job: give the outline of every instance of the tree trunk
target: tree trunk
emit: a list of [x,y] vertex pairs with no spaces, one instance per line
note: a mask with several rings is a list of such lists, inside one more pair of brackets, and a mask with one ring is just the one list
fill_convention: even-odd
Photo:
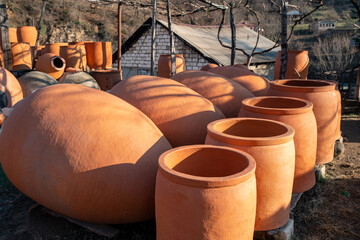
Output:
[[156,1],[158,0],[153,0],[153,6],[152,23],[152,28],[151,45],[151,66],[150,73],[153,77],[155,74],[155,64],[154,66],[155,58],[155,46],[156,28]]
[[358,102],[360,99],[360,64],[358,67],[358,74],[356,83],[355,98]]
[[33,60],[32,64],[33,62],[32,68],[34,71],[35,67],[35,61],[37,53],[37,48],[39,44],[39,38],[41,31],[42,27],[42,23],[45,10],[47,0],[43,0],[43,3],[40,17],[39,22],[39,24],[37,30],[37,36],[34,52],[33,56]]
[[9,70],[13,69],[12,68],[12,62],[11,47],[9,37],[8,20],[6,4],[6,0],[0,0],[0,20],[1,34],[2,48],[4,60],[4,67]]
[[171,26],[171,17],[170,4],[170,0],[167,0],[167,7],[168,27],[170,38],[170,44],[171,62],[171,74],[172,76],[176,74],[176,58],[175,54],[174,41],[173,34]]
[[235,61],[236,45],[236,29],[234,21],[233,8],[233,2],[230,2],[230,17],[231,35],[231,65],[234,65]]
[[121,44],[122,32],[122,22],[121,24],[122,16],[122,2],[119,2],[118,5],[118,69],[120,72],[120,80],[122,80],[122,73],[121,58],[122,54],[121,52],[121,48],[122,42]]
[[280,75],[280,79],[284,79],[286,78],[287,58],[287,50],[288,46],[287,41],[287,0],[282,0],[282,6],[281,4],[282,9],[281,14],[281,62]]

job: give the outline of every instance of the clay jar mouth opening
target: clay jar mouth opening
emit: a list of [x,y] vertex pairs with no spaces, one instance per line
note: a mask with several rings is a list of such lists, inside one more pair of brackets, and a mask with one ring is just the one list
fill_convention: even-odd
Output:
[[285,80],[280,80],[272,81],[271,84],[271,88],[282,90],[300,92],[317,92],[330,91],[335,90],[336,84],[331,82],[320,80],[304,80],[289,79]]
[[183,185],[187,185],[199,187],[218,187],[233,186],[250,178],[255,173],[255,161],[249,154],[232,148],[207,145],[192,145],[190,146],[185,146],[172,149],[162,154],[159,159],[159,169],[164,176],[173,181]]
[[227,119],[223,119],[219,120],[213,122],[208,125],[208,134],[212,137],[226,143],[233,144],[231,145],[249,146],[253,145],[257,146],[276,145],[288,142],[293,139],[295,131],[293,128],[286,124],[276,121],[264,119],[252,118],[231,118]]
[[51,64],[53,68],[59,71],[60,70],[64,69],[65,67],[65,63],[64,59],[61,58],[57,56],[53,57],[51,60]]
[[271,96],[267,96],[263,97],[259,97],[249,98],[242,101],[242,109],[253,112],[272,114],[299,114],[311,111],[314,105],[309,101],[296,98],[285,97]]

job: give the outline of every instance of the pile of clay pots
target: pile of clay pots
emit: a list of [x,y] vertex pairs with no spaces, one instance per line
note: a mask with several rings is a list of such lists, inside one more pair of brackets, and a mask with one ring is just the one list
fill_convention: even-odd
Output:
[[327,81],[293,79],[269,81],[242,66],[219,67],[213,65],[202,68],[209,71],[183,71],[170,78],[150,76],[134,76],[115,85],[109,93],[77,84],[56,84],[37,90],[13,106],[21,98],[22,92],[19,83],[5,69],[1,69],[0,84],[6,103],[5,118],[0,135],[0,162],[7,176],[18,189],[39,203],[52,210],[79,220],[105,224],[117,224],[144,221],[156,217],[157,239],[252,239],[254,231],[264,231],[279,228],[289,220],[291,193],[300,193],[311,189],[315,183],[315,164],[323,164],[332,161],[334,144],[340,133],[340,96],[335,83]]

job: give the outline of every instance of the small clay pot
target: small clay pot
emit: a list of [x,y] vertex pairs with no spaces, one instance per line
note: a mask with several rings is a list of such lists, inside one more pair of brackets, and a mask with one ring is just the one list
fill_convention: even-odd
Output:
[[156,231],[158,240],[183,240],[202,239],[206,240],[215,239],[232,239],[253,240],[256,205],[255,160],[247,153],[230,148],[207,145],[193,145],[181,147],[165,152],[160,156],[156,184],[155,204],[156,214]]
[[324,164],[330,162],[333,158],[336,129],[338,122],[338,99],[335,88],[336,87],[335,83],[318,80],[289,80],[277,80],[271,82],[268,95],[271,95],[293,97],[307,100],[313,103],[313,109],[317,124],[317,130],[318,134],[317,141],[317,151],[316,164]]
[[37,71],[45,72],[46,73],[53,77],[53,78],[58,79],[63,75],[65,68],[66,64],[64,59],[59,56],[56,55],[51,53],[47,53],[38,58],[35,67]]
[[14,106],[17,102],[23,99],[23,93],[20,85],[18,81],[14,75],[10,72],[4,68],[0,67],[0,86],[1,104],[0,109],[4,107],[10,107]]
[[31,71],[21,76],[18,80],[21,86],[21,87],[24,97],[28,96],[34,92],[40,89],[51,85],[58,84],[58,81],[48,74],[43,72],[37,71]]
[[315,175],[316,149],[317,141],[317,129],[316,120],[313,111],[313,104],[308,101],[296,98],[268,96],[263,97],[256,97],[243,100],[241,109],[239,113],[239,117],[251,117],[275,120],[289,125],[295,129],[294,141],[296,154],[295,161],[295,169],[293,193],[299,193],[304,192],[312,188],[316,184]]
[[66,56],[65,60],[66,62],[66,66],[69,67],[77,69],[81,69],[82,71],[86,71],[87,66],[87,62],[85,45],[83,44],[72,44],[67,46],[66,47]]
[[32,26],[22,26],[17,28],[17,34],[18,42],[26,42],[30,44],[30,46],[35,46],[37,38],[37,32],[36,27]]
[[[158,62],[158,75],[159,77],[170,78],[171,76],[171,55],[160,55]],[[176,73],[179,73],[186,70],[185,61],[185,60],[182,54],[176,54],[175,61],[176,59]]]
[[269,81],[265,78],[252,72],[252,71],[237,67],[230,66],[224,67],[219,67],[210,69],[209,72],[215,73],[226,77],[240,84],[244,87],[246,88],[256,96],[261,96],[266,94],[269,86]]
[[100,90],[100,88],[98,84],[94,78],[88,74],[84,72],[64,72],[63,76],[58,80],[58,82],[64,84],[69,83],[78,84],[96,89]]
[[293,138],[295,132],[293,128],[283,123],[271,120],[251,118],[231,118],[229,119],[224,119],[213,122],[208,125],[208,133],[205,144],[231,147],[249,153],[256,161],[256,166],[257,200],[255,226],[255,231],[265,231],[275,229],[281,227],[289,220],[290,214],[290,205],[292,194],[294,176],[295,158],[295,150]]
[[112,67],[112,49],[111,42],[87,42],[89,43],[85,43],[86,50],[87,62],[90,68],[93,69],[108,69]]
[[205,65],[199,70],[202,71],[208,71],[209,69],[218,67],[218,65],[213,63],[210,63]]
[[15,70],[19,70],[32,69],[32,53],[30,44],[25,42],[21,42],[17,43],[11,43],[12,63],[12,69]]
[[[307,79],[309,64],[309,60],[308,51],[288,51],[287,54],[287,66],[285,78],[288,79]],[[275,62],[275,75],[274,79],[276,80],[280,79],[281,56],[281,51],[279,51]]]
[[226,117],[237,117],[239,111],[241,107],[241,101],[247,98],[254,97],[254,95],[248,90],[242,86],[227,78],[216,74],[204,71],[185,71],[171,77],[171,79],[175,80],[185,85],[198,93],[209,100],[223,112]]
[[119,70],[93,70],[91,74],[96,81],[100,87],[100,89],[104,91],[112,89],[115,85],[121,81],[121,71]]

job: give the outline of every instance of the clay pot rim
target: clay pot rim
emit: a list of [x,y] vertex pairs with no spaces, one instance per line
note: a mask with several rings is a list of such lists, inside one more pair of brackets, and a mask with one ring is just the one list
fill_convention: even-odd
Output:
[[[65,70],[66,64],[65,60],[59,56],[56,55],[52,57],[50,63],[53,68],[58,71]],[[54,61],[55,59],[59,59],[63,62],[63,66],[60,68],[59,68],[54,65]]]
[[[325,92],[335,90],[336,84],[334,83],[329,82],[325,80],[318,80],[310,79],[306,80],[302,79],[285,79],[281,80],[278,80],[270,81],[270,88],[286,91],[293,92]],[[324,86],[294,86],[284,85],[282,84],[290,81],[294,81],[313,82],[324,83]]]
[[[256,167],[256,163],[254,159],[251,155],[247,153],[233,148],[220,146],[208,145],[190,145],[188,146],[183,146],[171,149],[161,154],[159,158],[158,165],[158,169],[161,174],[165,177],[171,181],[184,185],[203,188],[218,188],[222,187],[233,186],[245,181],[254,176]],[[168,167],[166,163],[166,159],[174,153],[181,151],[186,149],[219,149],[235,153],[240,155],[247,160],[248,164],[245,169],[240,172],[231,175],[220,177],[204,177],[196,176],[179,172]]]
[[[290,97],[276,96],[262,96],[258,97],[254,97],[245,99],[242,102],[241,109],[243,109],[252,112],[269,114],[274,115],[295,115],[304,113],[309,112],[313,110],[313,104],[309,101],[302,99]],[[253,104],[257,102],[257,100],[261,100],[263,99],[279,99],[295,101],[304,103],[305,104],[303,107],[289,108],[272,108],[268,107],[254,106]]]
[[[295,130],[290,126],[281,122],[267,119],[238,117],[239,118],[230,118],[217,120],[208,124],[207,127],[207,134],[213,138],[232,145],[235,144],[243,146],[262,146],[277,145],[289,142],[294,138]],[[217,126],[225,122],[232,122],[249,121],[247,120],[263,122],[268,122],[279,125],[280,125],[288,130],[284,133],[279,135],[268,137],[244,137],[227,134],[216,130]]]

